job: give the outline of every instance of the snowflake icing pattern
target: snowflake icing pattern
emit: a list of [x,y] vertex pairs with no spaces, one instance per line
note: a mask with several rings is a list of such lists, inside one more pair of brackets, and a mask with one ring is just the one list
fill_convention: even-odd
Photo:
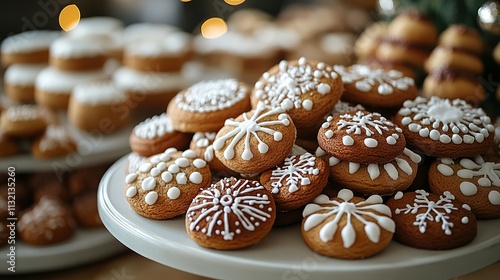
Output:
[[380,135],[383,131],[389,131],[388,127],[394,126],[394,124],[383,117],[377,113],[370,113],[365,115],[362,111],[357,111],[354,115],[346,114],[342,115],[337,124],[339,129],[346,128],[346,133],[353,133],[357,135],[362,134],[363,130],[364,130],[365,135],[369,137],[376,133],[369,127],[373,127]]
[[311,183],[309,178],[303,175],[319,175],[319,169],[315,167],[315,158],[311,153],[306,153],[299,156],[292,156],[285,159],[283,166],[278,166],[272,171],[272,175],[270,179],[274,181],[270,184],[273,187],[272,192],[273,194],[277,194],[280,188],[284,185],[284,179],[289,186],[288,191],[292,193],[298,190],[299,186],[306,186]]
[[[234,158],[235,154],[234,148],[239,141],[244,137],[244,149],[241,155],[242,160],[249,160],[253,158],[253,154],[250,147],[250,137],[252,136],[256,138],[259,143],[257,147],[258,151],[263,154],[267,153],[269,146],[260,139],[257,133],[260,132],[268,134],[273,136],[274,141],[281,141],[283,137],[282,133],[269,128],[269,126],[280,124],[286,126],[291,125],[287,115],[282,108],[278,107],[265,112],[267,106],[260,101],[255,110],[253,115],[249,118],[246,112],[242,115],[244,119],[242,122],[238,122],[233,119],[229,119],[225,121],[225,125],[235,127],[232,131],[216,139],[213,144],[214,150],[221,150],[224,146],[226,141],[232,138],[232,139],[224,151],[224,157],[229,160]],[[278,115],[277,120],[274,120],[261,122],[262,119],[273,115]]]
[[462,178],[471,178],[477,176],[483,176],[477,180],[480,186],[486,187],[495,186],[500,187],[500,163],[490,162],[485,162],[482,156],[476,156],[473,160],[466,158],[460,159],[460,165],[466,169],[462,169],[457,172],[457,175]]
[[[447,191],[442,194],[437,202],[431,201],[428,199],[429,193],[422,190],[417,190],[413,205],[406,204],[406,208],[398,208],[395,210],[395,214],[403,213],[404,214],[416,214],[416,219],[413,225],[418,226],[420,233],[425,233],[427,226],[427,221],[441,223],[441,228],[447,236],[452,234],[451,230],[454,226],[452,222],[448,222],[449,218],[448,214],[453,210],[459,210],[451,202],[456,198],[451,193]],[[420,209],[425,209],[425,212],[417,214]]]
[[[204,190],[194,199],[202,202],[200,204],[190,207],[186,214],[189,220],[189,226],[190,230],[200,231],[208,236],[214,234],[223,236],[224,240],[233,240],[235,234],[241,234],[241,226],[248,231],[253,231],[260,225],[259,221],[264,222],[271,217],[272,208],[268,206],[270,203],[268,195],[244,195],[257,190],[262,190],[265,188],[261,185],[253,186],[249,185],[249,181],[245,180],[238,180],[235,184],[231,185],[228,178],[220,180],[221,190],[214,188]],[[229,215],[237,217],[237,221],[231,226]],[[195,211],[201,209],[201,214],[195,219],[193,218]],[[200,222],[204,220],[207,221],[206,226],[200,226]],[[218,226],[223,226],[223,230],[217,229],[213,230]],[[234,232],[230,228],[235,228]]]
[[[334,218],[323,225],[319,232],[320,240],[326,243],[332,240],[339,227],[339,222],[344,215],[346,216],[346,223],[344,227],[341,231],[341,235],[344,247],[349,248],[353,245],[356,239],[356,233],[351,219],[356,219],[363,224],[365,233],[371,242],[378,243],[380,239],[380,227],[390,232],[395,232],[395,222],[390,218],[391,212],[389,207],[383,204],[382,198],[377,195],[372,195],[364,201],[356,203],[349,202],[354,196],[352,191],[347,189],[343,189],[339,191],[338,196],[343,202],[332,200],[323,194],[317,197],[314,202],[307,205],[303,212],[303,216],[306,217],[304,224],[304,230],[307,231],[317,226],[330,217],[334,216]],[[375,219],[376,223],[365,219],[366,216]],[[373,212],[374,211],[383,214],[381,215]]]

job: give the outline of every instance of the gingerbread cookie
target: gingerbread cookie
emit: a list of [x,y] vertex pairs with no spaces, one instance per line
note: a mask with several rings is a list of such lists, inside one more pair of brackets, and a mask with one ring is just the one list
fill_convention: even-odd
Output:
[[316,156],[321,156],[327,161],[330,168],[330,177],[334,184],[343,187],[348,188],[363,195],[369,195],[373,194],[384,195],[391,195],[398,191],[402,191],[406,189],[412,184],[417,174],[421,157],[417,154],[406,148],[402,154],[389,162],[383,163],[360,164],[355,162],[343,161],[336,157],[329,155],[319,147],[316,152]]
[[347,259],[360,259],[369,257],[378,253],[385,249],[391,242],[395,229],[395,224],[391,217],[391,211],[383,202],[382,198],[376,194],[364,199],[354,196],[353,192],[348,189],[341,189],[336,197],[330,198],[323,194],[314,199],[314,201],[306,206],[303,212],[304,217],[301,229],[303,239],[308,247],[312,250],[320,254],[332,257]]
[[32,30],[30,31],[22,32],[8,37],[2,41],[1,48],[1,55],[2,65],[5,67],[15,64],[30,64],[47,63],[49,59],[49,49],[52,42],[60,36],[61,32],[57,31],[41,30]]
[[46,197],[48,198],[43,198],[31,208],[26,211],[19,219],[17,226],[18,228],[19,236],[25,243],[33,245],[45,245],[57,243],[64,241],[72,237],[75,233],[76,223],[69,208],[61,201]]
[[85,228],[100,228],[104,226],[101,220],[98,212],[97,201],[97,195],[95,191],[87,191],[80,194],[72,199],[72,206],[77,224]]
[[223,250],[241,249],[257,243],[263,239],[271,230],[276,216],[276,207],[271,194],[258,182],[231,177],[223,179],[200,192],[193,200],[186,213],[186,230],[189,236],[198,244],[205,247]]
[[399,192],[392,198],[387,203],[393,214],[393,218],[397,228],[393,238],[401,243],[416,248],[434,250],[446,250],[455,248],[469,244],[475,237],[477,233],[477,223],[474,215],[467,204],[463,204],[456,200],[454,196],[449,192],[445,192],[439,195],[420,190],[413,192],[405,193]]
[[311,153],[306,152],[299,155],[292,155],[288,157],[281,163],[275,167],[262,173],[260,178],[260,182],[267,190],[271,192],[274,198],[278,210],[293,210],[305,205],[319,195],[327,184],[329,172],[327,164],[321,158],[313,156]]
[[51,66],[61,71],[85,71],[98,70],[102,69],[107,59],[107,46],[98,40],[90,40],[86,38],[79,38],[66,36],[57,39],[51,44],[49,62]]
[[189,133],[217,131],[224,126],[225,119],[234,118],[251,109],[249,95],[250,87],[244,83],[238,81],[234,79],[218,80],[204,81],[197,83],[182,91],[168,104],[167,113],[171,116],[172,124],[176,130]]
[[289,115],[285,113],[283,109],[279,107],[271,109],[266,107],[264,103],[259,103],[255,109],[249,112],[244,113],[236,118],[226,120],[224,127],[220,129],[213,144],[216,157],[226,166],[237,173],[250,174],[255,174],[266,170],[282,162],[290,152],[293,146],[296,136],[296,129]]
[[429,183],[432,192],[437,193],[449,192],[455,196],[457,201],[468,204],[477,218],[500,218],[500,156],[487,154],[482,156],[479,155],[473,158],[463,158],[459,159],[441,158],[434,161],[431,165],[429,171]]
[[395,70],[386,70],[378,68],[372,68],[368,66],[359,64],[355,64],[348,67],[340,65],[335,65],[333,69],[341,75],[344,86],[344,93],[341,95],[343,100],[354,103],[358,103],[371,108],[400,108],[404,101],[410,99],[412,100],[417,97],[417,89],[413,79],[405,76],[402,72]]
[[37,76],[46,66],[46,64],[15,64],[10,66],[9,66],[5,72],[4,79],[4,87],[6,95],[12,100],[19,103],[34,103],[34,89],[35,81]]
[[42,134],[45,130],[48,124],[48,120],[51,119],[51,112],[47,109],[43,107],[35,105],[16,105],[18,106],[13,106],[2,112],[0,123],[0,128],[4,135],[11,137],[33,137]]
[[395,123],[402,128],[409,148],[420,151],[429,156],[438,157],[448,157],[453,158],[474,156],[485,153],[491,146],[494,128],[489,117],[485,113],[482,109],[471,107],[466,101],[458,99],[452,100],[443,99],[434,96],[429,99],[418,97],[414,100],[405,101],[395,118]]
[[323,118],[340,98],[343,90],[343,86],[340,75],[334,71],[332,67],[322,62],[313,61],[309,61],[302,57],[298,60],[294,61],[282,61],[263,74],[261,78],[256,82],[251,98],[252,106],[255,108],[260,101],[272,107],[282,107],[291,117],[296,127],[305,127],[310,126]]
[[31,154],[36,158],[44,159],[60,157],[77,151],[77,144],[73,138],[66,129],[62,126],[51,125],[46,128],[43,134],[39,137],[32,143],[31,150]]
[[390,121],[378,113],[372,113],[365,111],[358,111],[340,115],[330,116],[322,125],[318,132],[318,143],[320,147],[328,153],[342,160],[366,164],[387,162],[392,160],[403,153],[406,143],[402,130]]
[[125,181],[126,186],[125,195],[132,209],[139,214],[145,217],[153,219],[169,219],[184,214],[188,208],[191,201],[198,193],[200,190],[209,186],[211,182],[211,176],[209,167],[204,160],[196,157],[195,153],[191,150],[187,150],[183,152],[178,151],[174,148],[169,148],[164,152],[148,158],[147,162],[141,164],[136,172],[127,174]]
[[132,151],[142,156],[147,157],[160,153],[171,147],[179,149],[183,149],[187,147],[191,136],[192,135],[176,131],[175,131],[170,119],[166,113],[162,113],[161,115],[151,117],[135,126],[130,136],[129,140]]

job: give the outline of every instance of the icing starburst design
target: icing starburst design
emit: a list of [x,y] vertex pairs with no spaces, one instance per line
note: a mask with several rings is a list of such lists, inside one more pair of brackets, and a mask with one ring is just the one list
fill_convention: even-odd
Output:
[[283,166],[278,166],[272,170],[272,175],[270,178],[272,181],[271,185],[273,188],[271,192],[274,194],[278,193],[280,188],[285,184],[289,185],[288,191],[291,193],[296,192],[299,188],[299,186],[308,186],[311,182],[307,175],[319,175],[319,170],[316,166],[315,162],[316,158],[310,153],[306,153],[299,156],[291,156],[285,159]]
[[[383,204],[382,198],[378,195],[372,195],[365,200],[357,203],[350,202],[354,196],[352,191],[347,189],[343,189],[339,191],[338,196],[343,201],[331,200],[327,196],[323,194],[317,197],[314,202],[307,205],[303,212],[305,218],[304,225],[304,230],[308,231],[317,226],[326,220],[328,220],[322,227],[319,232],[320,240],[326,243],[333,240],[335,234],[339,228],[340,221],[345,215],[346,219],[345,226],[340,230],[344,248],[349,248],[353,245],[356,239],[356,233],[353,224],[353,218],[364,225],[364,231],[370,241],[374,243],[378,243],[380,239],[381,228],[392,233],[395,231],[395,224],[391,218],[391,211],[389,207]],[[373,218],[376,222],[368,221],[367,217]]]
[[[283,137],[282,133],[269,128],[269,126],[278,125],[288,126],[291,124],[287,114],[286,114],[282,108],[278,107],[268,110],[265,104],[260,101],[253,113],[253,115],[247,116],[252,112],[243,114],[243,121],[239,122],[232,119],[225,120],[225,126],[231,126],[235,128],[225,135],[218,138],[214,141],[213,146],[216,151],[220,150],[224,147],[226,140],[232,139],[224,151],[224,157],[229,160],[234,158],[235,154],[234,148],[238,142],[244,138],[244,149],[241,155],[242,160],[250,160],[254,157],[250,147],[250,138],[253,136],[259,143],[257,147],[258,151],[262,154],[267,153],[269,146],[261,140],[258,133],[265,133],[273,136],[274,141],[281,141]],[[276,120],[264,121],[261,120],[272,115],[277,115]]]
[[347,68],[341,65],[335,65],[334,70],[338,72],[341,76],[344,84],[348,84],[355,83],[355,88],[363,92],[369,92],[378,82],[377,93],[381,95],[388,95],[393,93],[395,88],[402,90],[407,90],[415,84],[413,79],[409,77],[405,77],[401,72],[395,70],[373,69],[364,65],[356,64]]
[[[223,236],[224,240],[233,240],[235,234],[241,234],[241,227],[248,231],[253,231],[263,222],[267,221],[271,216],[273,209],[270,205],[269,197],[265,194],[250,195],[248,194],[259,190],[264,190],[264,187],[258,183],[252,184],[247,180],[238,180],[233,185],[231,178],[226,178],[219,181],[220,189],[213,187],[201,191],[193,201],[201,203],[193,205],[189,208],[186,214],[188,218],[190,231],[200,231],[208,236],[212,236],[214,234]],[[194,219],[195,211],[202,209],[200,214]],[[207,221],[204,226],[199,223],[203,221]],[[222,226],[222,230],[218,229]]]
[[298,61],[298,65],[291,65],[284,60],[279,63],[279,73],[272,75],[267,72],[262,75],[266,83],[259,81],[255,84],[256,91],[255,92],[256,97],[272,107],[281,107],[287,110],[294,108],[302,108],[308,111],[312,110],[313,106],[313,101],[308,99],[302,100],[301,96],[314,90],[323,95],[331,93],[331,86],[325,83],[320,82],[320,78],[337,78],[338,74],[330,67],[321,62],[315,67],[308,63],[306,59],[302,57]]
[[[407,204],[405,208],[398,208],[393,212],[396,214],[416,214],[415,221],[413,225],[418,227],[421,233],[426,233],[427,221],[434,222],[441,222],[441,227],[446,235],[451,235],[454,224],[448,220],[451,218],[447,215],[454,210],[459,210],[453,205],[452,201],[456,198],[451,193],[447,191],[440,195],[438,201],[430,201],[428,198],[429,194],[423,190],[417,190],[413,205]],[[418,213],[419,209],[424,209],[424,212]]]
[[[414,101],[409,100],[405,101],[398,114],[402,115],[401,124],[408,127],[411,132],[417,133],[422,137],[428,137],[433,140],[441,142],[445,144],[450,143],[460,144],[463,142],[469,144],[476,142],[481,143],[494,131],[494,127],[491,123],[490,119],[481,108],[472,108],[466,101],[458,99],[452,100],[444,99],[434,96],[428,100],[422,97],[417,97]],[[448,135],[451,131],[451,137]]]

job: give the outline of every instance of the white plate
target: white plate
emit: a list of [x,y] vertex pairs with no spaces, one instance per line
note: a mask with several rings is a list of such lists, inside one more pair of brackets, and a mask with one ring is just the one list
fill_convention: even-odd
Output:
[[124,195],[124,187],[126,156],[114,164],[102,178],[98,192],[98,204],[99,212],[104,224],[117,239],[136,252],[152,260],[177,269],[213,278],[224,279],[356,279],[364,278],[373,279],[448,279],[465,274],[489,265],[500,259],[500,219],[482,221],[478,222],[478,235],[472,243],[460,248],[444,251],[421,250],[408,247],[393,241],[382,253],[364,260],[342,260],[320,256],[307,248],[302,239],[299,225],[273,229],[270,234],[255,246],[241,250],[231,251],[218,251],[200,247],[189,238],[185,230],[184,217],[163,221],[151,220],[138,215],[130,207]]
[[[98,229],[78,229],[75,235],[70,239],[62,243],[45,246],[32,246],[18,241],[15,245],[15,262],[15,273],[27,273],[42,272],[66,268],[87,263],[106,258],[128,249],[119,242],[106,229],[100,228]],[[7,269],[11,266],[6,262],[10,258],[6,255],[10,253],[10,245],[5,245],[0,249],[0,253],[2,261],[0,274],[10,274],[13,273]]]
[[[92,134],[79,130],[72,126],[66,123],[64,124],[77,143],[77,152],[62,157],[46,159],[38,159],[34,158],[28,153],[21,154],[10,157],[6,157],[0,158],[0,170],[7,170],[8,167],[13,166],[16,168],[16,172],[51,172],[49,171],[60,172],[69,171],[80,168],[90,166],[108,161],[112,161],[130,152],[129,141],[129,137],[134,125],[131,123],[130,125],[110,134],[96,133]],[[67,118],[64,115],[60,117],[63,121]]]

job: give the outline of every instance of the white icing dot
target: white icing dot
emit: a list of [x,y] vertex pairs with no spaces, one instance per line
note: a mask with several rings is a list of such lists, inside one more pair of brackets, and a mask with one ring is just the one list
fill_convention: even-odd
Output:
[[166,171],[161,174],[161,176],[162,180],[166,183],[168,183],[172,181],[173,177],[173,176],[170,172]]
[[133,197],[137,194],[137,188],[133,186],[131,187],[129,187],[126,191],[126,196],[130,198]]
[[156,168],[161,171],[165,170],[167,167],[167,166],[165,162],[161,162],[157,164]]
[[452,142],[455,144],[461,144],[463,140],[462,137],[458,136],[460,135],[454,134],[452,136]]
[[328,94],[331,90],[331,89],[330,85],[324,83],[320,83],[317,87],[318,94],[319,93],[323,95]]
[[472,136],[468,135],[464,135],[463,138],[463,142],[467,144],[472,144],[474,142],[475,138]]
[[439,141],[442,143],[447,144],[451,142],[452,140],[448,135],[444,134],[442,134],[441,136],[440,134]]
[[419,135],[422,137],[428,137],[430,132],[429,133],[429,129],[428,128],[424,128],[419,131]]
[[186,158],[178,158],[174,161],[176,162],[174,163],[180,167],[184,168],[189,166],[189,160]]
[[403,198],[403,194],[404,196],[403,192],[399,191],[395,194],[394,198],[395,200],[399,200],[399,199]]
[[188,181],[186,174],[184,173],[178,173],[176,176],[176,181],[177,183],[182,185],[187,184],[187,179]]
[[158,176],[159,175],[161,171],[157,168],[155,167],[156,168],[152,168],[150,172],[150,175],[154,177]]
[[465,217],[462,218],[461,221],[462,224],[468,224],[469,222],[469,218],[465,216]]
[[197,172],[194,172],[189,175],[189,181],[195,184],[200,184],[202,182],[203,178],[201,174],[202,173]]
[[330,157],[328,161],[329,165],[330,166],[334,166],[340,162],[340,159],[337,158],[332,156],[333,157]]
[[310,111],[312,110],[313,106],[313,102],[310,100],[307,99],[302,102],[302,106],[305,110]]
[[402,117],[401,123],[404,125],[409,125],[412,121],[410,117],[404,117],[403,119]]
[[492,205],[500,205],[500,192],[496,191],[497,190],[493,190],[489,192],[488,197],[489,200]]
[[194,160],[193,163],[194,166],[199,169],[204,168],[206,166],[206,162],[204,160],[200,159],[198,159],[198,158]]
[[140,165],[138,169],[140,172],[144,172],[145,173],[150,171],[153,166],[151,163],[147,162],[148,163],[144,163]]
[[467,182],[462,182],[459,187],[462,194],[466,196],[472,196],[476,194],[477,192],[477,188],[473,183]]
[[179,166],[175,164],[171,164],[168,168],[168,171],[171,173],[175,174],[179,172],[180,172],[180,170]]
[[172,187],[168,189],[167,194],[168,198],[174,200],[178,198],[179,198],[179,197],[181,193],[180,189],[176,187]]
[[397,140],[392,136],[388,136],[386,139],[387,144],[391,145],[395,145],[397,142]]
[[471,211],[472,210],[470,206],[467,204],[462,204],[462,208],[468,211]]
[[190,159],[196,158],[196,154],[193,150],[187,149],[189,150],[184,151],[182,154],[183,157],[188,158],[192,158]]
[[369,148],[374,148],[378,146],[378,144],[377,140],[376,140],[372,138],[368,138],[364,139],[364,144]]
[[125,179],[125,181],[128,185],[129,184],[135,181],[136,180],[138,175],[135,173],[131,173],[127,175]]
[[157,201],[158,197],[158,193],[154,191],[147,193],[145,197],[145,202],[149,205],[151,205],[155,203]]
[[148,178],[144,179],[141,185],[142,189],[145,189],[143,190],[148,191],[154,189],[156,185],[156,181],[155,178],[151,177],[146,177]]
[[354,139],[350,136],[347,135],[343,137],[342,140],[343,144],[347,146],[352,146],[354,143]]
[[328,130],[325,132],[325,136],[329,139],[333,137],[334,136],[334,132],[332,130]]
[[442,175],[447,176],[452,176],[454,172],[452,168],[450,166],[443,164],[438,164],[437,167],[437,169]]
[[165,162],[170,160],[171,158],[170,154],[168,153],[161,153],[159,157],[162,162]]
[[429,137],[433,140],[439,140],[441,134],[436,130],[434,129],[430,131]]

